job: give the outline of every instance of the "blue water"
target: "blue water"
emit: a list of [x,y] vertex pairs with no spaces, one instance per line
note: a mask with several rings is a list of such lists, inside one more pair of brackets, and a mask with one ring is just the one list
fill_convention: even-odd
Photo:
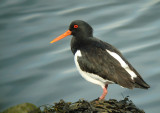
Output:
[[138,89],[131,90],[115,85],[109,85],[109,92],[105,99],[115,98],[119,100],[129,95],[131,100],[140,108],[149,113],[158,113],[160,110],[160,97],[159,95],[160,91],[159,87],[160,75],[160,0],[107,0],[87,0],[69,0],[65,1],[57,0],[1,0],[0,3],[0,112],[10,106],[26,102],[30,102],[37,105],[37,106],[45,104],[51,104],[62,99],[66,101],[76,101],[80,98],[83,98],[87,100],[92,100],[101,95],[102,91],[101,87],[90,83],[84,80],[77,71],[73,59],[74,58],[70,50],[70,43],[71,35],[56,43],[50,44],[49,42],[67,30],[71,21],[78,19],[86,21],[94,28],[94,36],[113,45],[119,49],[130,63],[134,66],[144,79],[152,87],[148,90]]

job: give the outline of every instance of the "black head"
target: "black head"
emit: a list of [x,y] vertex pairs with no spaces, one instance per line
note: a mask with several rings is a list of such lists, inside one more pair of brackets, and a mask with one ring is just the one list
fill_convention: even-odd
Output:
[[69,30],[73,33],[70,35],[72,35],[77,38],[83,38],[92,37],[93,35],[93,30],[91,26],[87,23],[85,21],[79,20],[74,20],[76,21],[72,21],[69,27]]
[[74,20],[76,21],[72,21],[69,27],[69,30],[64,33],[50,42],[51,43],[53,43],[58,41],[69,35],[73,35],[73,37],[80,41],[80,40],[83,41],[87,39],[89,38],[87,37],[92,37],[93,35],[93,31],[91,26],[87,23],[81,20]]

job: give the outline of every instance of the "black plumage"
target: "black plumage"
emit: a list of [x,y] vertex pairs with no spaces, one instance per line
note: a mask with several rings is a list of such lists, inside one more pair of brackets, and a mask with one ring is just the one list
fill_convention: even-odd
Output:
[[[106,79],[127,88],[133,89],[134,87],[139,88],[143,88],[145,89],[150,87],[146,84],[146,83],[141,77],[137,71],[131,66],[127,60],[125,60],[121,53],[111,45],[107,43],[105,43],[99,40],[94,39],[92,44],[92,40],[91,39],[89,44],[85,43],[83,46],[81,43],[81,47],[77,47],[77,50],[80,50],[82,54],[82,57],[79,57],[78,60],[80,67],[83,71],[91,73],[98,75],[104,79]],[[137,77],[132,80],[131,77],[127,71],[122,67],[120,63],[107,52],[106,49],[116,53],[118,53],[125,62],[129,65],[130,69],[136,73]],[[73,43],[76,45],[78,45],[79,44]],[[72,40],[76,39],[74,38],[74,36]],[[75,52],[73,51],[72,51],[73,53]],[[71,47],[72,49],[72,46]]]

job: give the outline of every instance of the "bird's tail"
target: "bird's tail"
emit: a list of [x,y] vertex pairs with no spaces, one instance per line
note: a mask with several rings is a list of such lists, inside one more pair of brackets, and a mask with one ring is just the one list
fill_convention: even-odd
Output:
[[135,83],[135,88],[138,88],[147,89],[151,87],[140,77],[138,77],[134,79]]

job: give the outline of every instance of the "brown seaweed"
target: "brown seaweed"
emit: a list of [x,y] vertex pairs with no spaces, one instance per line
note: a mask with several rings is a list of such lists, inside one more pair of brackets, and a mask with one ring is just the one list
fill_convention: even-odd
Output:
[[100,101],[97,99],[89,102],[83,99],[81,99],[78,101],[73,103],[69,102],[65,102],[64,100],[61,100],[53,105],[47,106],[45,106],[43,111],[41,112],[44,113],[146,113],[142,110],[141,110],[135,106],[133,102],[126,97],[122,100],[118,101],[114,99],[104,100],[105,101]]

